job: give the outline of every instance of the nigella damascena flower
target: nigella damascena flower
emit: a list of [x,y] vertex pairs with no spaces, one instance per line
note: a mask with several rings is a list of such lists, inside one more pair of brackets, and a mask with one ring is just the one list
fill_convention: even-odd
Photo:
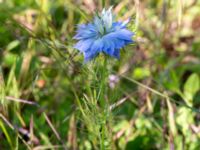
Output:
[[131,43],[133,42],[132,38],[133,34],[133,32],[129,31],[126,26],[128,24],[129,20],[128,20],[124,22],[115,21],[114,17],[112,13],[112,7],[107,10],[103,9],[103,11],[95,17],[92,23],[78,25],[78,28],[77,33],[74,37],[74,39],[79,40],[74,47],[84,54],[84,58],[86,62],[92,59],[97,56],[100,52],[102,52],[113,57],[118,58],[120,57],[120,49],[126,45]]

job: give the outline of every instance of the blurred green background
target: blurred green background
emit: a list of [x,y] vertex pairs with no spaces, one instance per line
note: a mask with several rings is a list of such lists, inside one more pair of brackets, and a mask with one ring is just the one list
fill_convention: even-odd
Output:
[[[200,150],[200,110],[200,25],[200,0],[194,0],[75,0],[0,0],[0,149],[32,149],[36,150],[49,149],[91,150],[95,149],[144,150],[166,149],[175,150]],[[104,7],[112,7],[118,21],[132,18],[128,28],[135,33],[134,39],[135,43],[122,50],[120,60],[109,58],[106,70],[105,84],[101,84],[103,88],[99,87],[103,65],[103,56],[99,56],[93,61],[87,64],[83,64],[83,57],[77,50],[73,49],[73,44],[77,41],[73,40],[77,24],[86,23],[92,20],[93,15]],[[98,99],[99,93],[104,100],[106,107],[100,105]]]

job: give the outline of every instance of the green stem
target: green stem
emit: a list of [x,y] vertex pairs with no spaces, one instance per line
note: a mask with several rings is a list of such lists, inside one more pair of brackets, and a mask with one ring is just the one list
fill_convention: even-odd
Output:
[[100,76],[100,83],[99,96],[99,100],[102,112],[104,117],[101,119],[104,119],[100,121],[102,121],[100,135],[100,148],[101,150],[105,150],[105,129],[106,123],[105,125],[106,119],[104,115],[106,115],[105,112],[106,108],[107,110],[106,105],[105,96],[106,92],[107,76],[107,58],[108,57],[104,56],[104,59],[102,63],[101,62],[101,67],[100,67],[101,69],[99,70]]
[[101,138],[101,150],[105,150],[105,141],[104,143],[105,135],[105,124],[102,124]]
[[105,6],[105,0],[102,0],[101,3],[103,9]]
[[100,65],[102,65],[100,71],[101,71],[100,74],[101,74],[100,79],[101,80],[100,85],[99,93],[100,97],[99,98],[101,107],[104,109],[105,107],[105,96],[104,98],[106,91],[106,83],[107,79],[106,81],[107,77],[107,66],[106,68],[107,64],[107,59],[105,55],[103,64]]

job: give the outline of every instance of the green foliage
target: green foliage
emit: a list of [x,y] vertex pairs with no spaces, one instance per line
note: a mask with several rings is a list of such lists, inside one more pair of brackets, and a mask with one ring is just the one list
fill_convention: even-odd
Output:
[[[199,35],[200,27],[200,4],[199,0],[183,1],[172,1],[158,0],[154,1],[104,0],[97,1],[79,0],[0,0],[0,122],[0,149],[33,149],[37,150],[46,149],[99,150],[110,149],[114,150],[123,149],[130,150],[175,149],[198,150],[200,146],[199,142],[200,138],[199,110],[200,104],[200,39]],[[102,10],[103,6],[108,7],[112,5],[117,19],[122,20],[131,18],[129,29],[135,32],[135,44],[130,45],[121,50],[120,60],[101,55],[87,64],[83,64],[83,57],[73,46],[75,42],[73,38],[77,25],[88,22],[96,11]]]
[[184,98],[187,104],[191,106],[192,106],[192,101],[196,93],[199,91],[200,87],[200,82],[198,74],[197,74],[193,73],[195,74],[190,75],[187,80],[185,84],[184,85]]

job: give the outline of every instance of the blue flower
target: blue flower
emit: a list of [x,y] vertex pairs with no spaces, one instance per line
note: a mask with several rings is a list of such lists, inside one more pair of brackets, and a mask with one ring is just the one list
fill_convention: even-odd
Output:
[[129,31],[126,27],[127,23],[128,24],[129,20],[128,20],[124,22],[115,21],[114,17],[112,13],[112,7],[107,10],[103,9],[103,11],[95,17],[92,23],[78,25],[77,33],[74,37],[74,39],[78,40],[78,41],[74,47],[84,54],[85,63],[86,62],[92,59],[97,56],[100,52],[102,52],[106,54],[119,59],[120,55],[120,49],[126,45],[133,43],[132,36],[133,36],[133,32]]

